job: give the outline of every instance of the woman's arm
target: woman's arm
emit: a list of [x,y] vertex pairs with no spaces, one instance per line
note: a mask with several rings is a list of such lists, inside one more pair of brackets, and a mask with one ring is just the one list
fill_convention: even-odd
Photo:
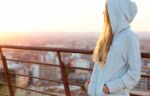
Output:
[[124,48],[123,50],[124,50],[122,57],[123,55],[124,60],[127,60],[128,68],[126,73],[120,78],[118,78],[112,81],[106,83],[106,84],[108,88],[110,93],[122,90],[122,89],[126,88],[130,89],[136,86],[136,85],[139,81],[141,76],[141,54],[140,50],[139,41],[137,38],[129,37],[125,47],[126,48],[126,52]]

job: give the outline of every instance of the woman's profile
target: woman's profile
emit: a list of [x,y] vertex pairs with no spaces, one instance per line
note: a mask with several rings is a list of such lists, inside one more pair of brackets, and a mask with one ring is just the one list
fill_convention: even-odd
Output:
[[104,26],[103,31],[100,36],[96,44],[96,46],[93,53],[93,61],[95,62],[92,74],[90,80],[85,83],[85,87],[87,90],[89,96],[106,96],[104,95],[111,96],[129,96],[129,93],[130,89],[134,88],[139,81],[141,76],[141,58],[139,41],[137,36],[131,29],[130,24],[133,20],[136,15],[137,11],[137,7],[135,2],[132,0],[107,0],[106,3],[104,14]]

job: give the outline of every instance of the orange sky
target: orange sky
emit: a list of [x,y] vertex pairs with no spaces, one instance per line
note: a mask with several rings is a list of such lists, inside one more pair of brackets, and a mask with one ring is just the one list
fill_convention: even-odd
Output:
[[[0,33],[13,32],[99,32],[102,25],[103,19],[102,21],[103,14],[102,16],[104,2],[101,1],[103,0],[1,0],[0,3]],[[149,28],[150,22],[150,14],[149,10],[150,8],[149,3],[150,5],[150,0],[135,0],[138,1],[139,7],[139,12],[136,18],[133,23],[133,28],[137,31],[150,31],[150,26]]]

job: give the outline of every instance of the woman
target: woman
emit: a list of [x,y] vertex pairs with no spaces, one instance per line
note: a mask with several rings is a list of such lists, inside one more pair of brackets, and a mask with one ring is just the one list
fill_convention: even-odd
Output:
[[137,7],[134,1],[132,0],[107,0],[104,15],[104,28],[103,32],[100,36],[96,46],[93,53],[93,60],[95,63],[90,81],[85,82],[85,88],[87,88],[87,91],[90,96],[106,96],[104,95],[111,96],[129,96],[129,90],[136,86],[140,79],[141,71],[141,59],[139,41],[135,33],[131,30],[130,25],[130,24],[134,18],[137,12]]

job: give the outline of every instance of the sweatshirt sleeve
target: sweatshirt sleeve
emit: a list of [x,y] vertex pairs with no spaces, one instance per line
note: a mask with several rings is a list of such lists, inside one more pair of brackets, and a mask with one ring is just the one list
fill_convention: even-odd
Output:
[[130,37],[128,38],[128,42],[126,43],[125,48],[123,48],[122,56],[125,61],[126,63],[127,61],[128,67],[126,73],[121,77],[109,82],[107,82],[107,84],[105,85],[107,85],[110,92],[110,93],[114,92],[119,91],[126,88],[129,89],[131,89],[136,86],[136,85],[139,81],[141,76],[141,55],[139,41],[137,37],[136,36],[134,37]]
[[93,68],[93,71],[91,76],[90,81],[88,88],[88,95],[91,96],[96,96],[95,91],[96,85],[96,81],[98,74],[98,70],[99,66],[96,62]]

